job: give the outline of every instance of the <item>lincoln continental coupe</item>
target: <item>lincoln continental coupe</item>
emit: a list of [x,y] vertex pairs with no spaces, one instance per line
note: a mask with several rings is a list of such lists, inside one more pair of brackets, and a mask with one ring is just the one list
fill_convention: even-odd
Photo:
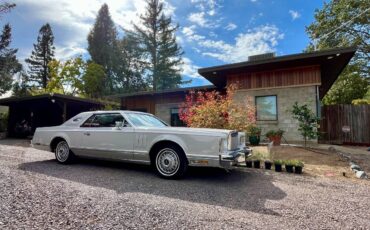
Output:
[[55,153],[56,160],[60,163],[64,164],[72,162],[75,157],[81,157],[123,161],[152,165],[160,176],[164,178],[178,178],[184,175],[187,170],[188,166],[220,167],[228,170],[242,163],[251,153],[251,149],[245,146],[245,133],[228,130],[196,128],[171,127],[158,118],[148,113],[129,111],[95,111],[80,113],[59,126],[37,128],[31,143],[34,148],[50,151]]

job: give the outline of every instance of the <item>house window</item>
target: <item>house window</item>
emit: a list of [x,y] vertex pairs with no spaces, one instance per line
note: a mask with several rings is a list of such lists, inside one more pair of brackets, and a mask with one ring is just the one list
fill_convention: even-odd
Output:
[[171,126],[176,126],[180,127],[182,126],[186,126],[184,122],[181,119],[180,121],[179,113],[179,109],[177,108],[173,108],[170,110],[171,114]]
[[271,96],[258,96],[255,98],[256,106],[256,119],[260,121],[276,121],[277,119],[277,98],[276,94]]

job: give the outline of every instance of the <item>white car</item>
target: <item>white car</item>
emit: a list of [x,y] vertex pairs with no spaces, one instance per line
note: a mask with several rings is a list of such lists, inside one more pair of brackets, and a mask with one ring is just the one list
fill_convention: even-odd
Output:
[[96,111],[92,112],[82,112],[59,126],[37,128],[33,137],[31,144],[34,148],[51,151],[55,153],[56,160],[60,163],[69,163],[76,157],[84,157],[133,162],[144,164],[153,165],[160,176],[166,178],[177,178],[183,176],[189,166],[221,167],[229,169],[245,161],[246,156],[251,155],[251,149],[245,146],[245,133],[228,130],[196,128],[171,127],[157,117],[147,113],[128,111]]

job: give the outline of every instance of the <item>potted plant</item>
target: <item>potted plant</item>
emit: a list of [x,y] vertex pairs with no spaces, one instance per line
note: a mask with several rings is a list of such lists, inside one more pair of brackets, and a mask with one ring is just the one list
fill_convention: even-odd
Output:
[[304,164],[303,162],[299,160],[295,160],[294,163],[294,172],[297,174],[302,174],[303,169],[304,165]]
[[270,141],[270,142],[272,141],[274,146],[279,146],[281,142],[281,139],[284,133],[284,131],[280,129],[276,130],[278,131],[273,130],[269,130],[266,134],[266,136]]
[[254,168],[260,168],[260,163],[262,158],[263,160],[263,155],[260,153],[259,152],[255,153],[252,157],[253,163]]
[[265,169],[270,170],[271,170],[272,164],[273,163],[269,160],[265,160],[264,165],[265,163]]
[[253,159],[253,164],[254,168],[260,168],[260,159],[255,159],[254,161]]
[[253,161],[249,159],[247,160],[246,161],[246,167],[251,168],[252,168]]
[[293,173],[294,161],[290,160],[285,160],[287,161],[284,161],[286,171],[289,173]]
[[253,125],[254,126],[250,126],[247,131],[248,136],[250,144],[253,145],[259,145],[260,142],[261,128],[258,127]]
[[275,171],[277,172],[281,172],[282,170],[283,161],[281,160],[274,160]]

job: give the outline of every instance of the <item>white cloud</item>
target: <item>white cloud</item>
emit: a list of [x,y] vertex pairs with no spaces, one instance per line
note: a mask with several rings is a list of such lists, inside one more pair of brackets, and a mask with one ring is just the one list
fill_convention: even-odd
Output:
[[188,19],[189,21],[198,25],[201,27],[208,27],[209,23],[207,19],[205,17],[205,12],[199,12],[195,13],[191,13],[188,17]]
[[232,31],[230,30],[235,30],[237,27],[237,25],[233,23],[229,23],[225,28],[227,30]]
[[195,5],[195,6],[198,10],[197,12],[193,12],[188,15],[188,20],[193,23],[201,27],[208,28],[216,28],[220,26],[219,23],[222,18],[214,19],[214,16],[216,16],[218,12],[218,9],[222,7],[222,6],[218,4],[216,0],[191,0],[191,3]]
[[181,32],[184,34],[187,39],[187,40],[191,41],[195,40],[196,41],[204,39],[205,37],[201,35],[196,34],[195,31],[196,26],[195,25],[191,25],[193,26],[185,27],[183,28]]
[[257,0],[249,0],[252,2],[257,2]]
[[[57,57],[66,59],[79,54],[87,52],[83,49],[87,47],[87,36],[94,23],[97,13],[101,6],[105,3],[109,6],[109,10],[113,20],[118,26],[128,29],[132,28],[131,22],[136,23],[140,22],[139,16],[145,12],[146,4],[145,0],[119,0],[98,0],[94,1],[82,0],[78,1],[74,0],[61,0],[57,1],[43,0],[16,0],[13,2],[20,6],[26,6],[30,11],[30,15],[25,15],[31,19],[29,20],[41,20],[50,23],[54,29],[56,27],[61,31],[63,39],[61,39],[56,36],[55,43]],[[163,0],[164,4],[164,14],[173,16],[175,9],[171,4]]]
[[196,4],[195,6],[201,11],[207,11],[207,14],[211,16],[215,15],[217,13],[217,9],[221,7],[216,1],[217,0],[191,0],[191,3]]
[[289,14],[291,15],[293,21],[294,20],[295,20],[301,17],[301,14],[297,11],[293,10],[289,10]]
[[280,33],[278,28],[273,25],[264,25],[247,31],[246,33],[240,33],[235,39],[235,43],[231,44],[221,40],[214,40],[206,39],[199,41],[200,46],[204,49],[202,55],[212,57],[218,59],[227,63],[244,61],[248,59],[248,56],[269,52],[274,51],[277,45],[279,40],[283,39],[284,34]]
[[193,78],[200,78],[202,77],[198,74],[198,70],[200,67],[193,64],[193,63],[189,58],[185,57],[183,57],[183,61],[182,72],[183,75]]

